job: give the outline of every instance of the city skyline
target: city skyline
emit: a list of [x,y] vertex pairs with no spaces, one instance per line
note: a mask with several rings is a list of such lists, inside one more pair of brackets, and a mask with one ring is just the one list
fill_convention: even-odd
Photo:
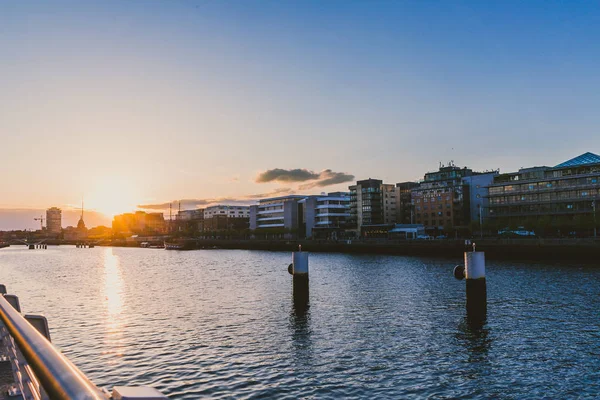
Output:
[[[108,214],[93,210],[85,210],[86,218],[91,227],[100,226],[110,226],[114,216],[139,211],[164,213],[165,220],[174,219],[179,211],[202,210],[206,208],[218,205],[234,206],[239,205],[249,206],[260,204],[260,200],[271,198],[283,198],[287,196],[297,197],[340,192],[328,190],[317,193],[310,192],[316,187],[328,189],[330,181],[341,180],[349,184],[341,192],[350,193],[356,182],[361,180],[353,176],[329,171],[318,173],[312,171],[299,169],[291,170],[278,169],[264,172],[255,177],[257,181],[277,181],[287,185],[297,183],[297,190],[286,188],[267,193],[248,195],[235,198],[220,197],[209,199],[179,199],[155,204],[139,205],[132,209],[113,214]],[[48,207],[41,209],[0,209],[0,230],[37,230],[40,226],[39,218],[44,216]],[[62,227],[75,226],[78,218],[84,214],[83,204],[78,208],[70,204],[63,208],[66,217]],[[587,152],[563,161],[554,168],[568,164],[586,162],[596,162],[600,157],[596,154]],[[427,170],[420,178],[410,181],[402,181],[394,180],[385,182],[388,186],[414,184],[423,183],[426,174],[435,174],[436,170]],[[505,175],[519,173],[521,168],[510,171],[504,171],[488,169],[478,171],[474,169],[474,173],[488,176],[500,174]],[[469,165],[458,165],[452,160],[447,163],[439,163],[440,170],[447,167],[468,169]],[[530,165],[522,169],[526,171],[532,168],[553,168],[550,163],[535,165]],[[345,184],[333,182],[337,186]],[[488,188],[486,183],[482,189]]]
[[0,203],[2,215],[15,217],[11,210],[43,210],[49,206],[75,207],[83,194],[88,209],[109,216],[135,210],[138,205],[160,205],[177,199],[194,200],[197,206],[209,200],[251,200],[268,195],[346,190],[353,179],[378,178],[390,183],[415,180],[449,160],[476,170],[500,169],[503,173],[534,165],[556,164],[584,152],[600,149],[599,123],[600,82],[595,71],[600,55],[594,38],[598,37],[600,9],[597,4],[564,4],[556,2],[504,2],[500,4],[363,3],[269,2],[254,3],[162,2],[106,2],[90,5],[64,1],[51,4],[37,2],[0,4],[0,48],[10,62],[0,64],[0,128],[2,143],[0,155],[6,169]]

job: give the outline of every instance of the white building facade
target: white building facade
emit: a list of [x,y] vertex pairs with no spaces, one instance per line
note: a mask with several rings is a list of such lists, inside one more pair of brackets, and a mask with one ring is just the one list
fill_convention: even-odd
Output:
[[286,229],[292,231],[299,229],[298,208],[298,202],[306,198],[306,196],[294,195],[278,197],[259,200],[258,205],[250,206],[250,230],[257,230],[273,228],[278,229]]
[[250,206],[230,205],[213,205],[215,206],[206,207],[204,210],[204,219],[210,219],[216,216],[226,216],[229,218],[249,218]]
[[308,196],[299,202],[303,205],[302,219],[305,230],[305,237],[310,238],[319,235],[326,238],[338,237],[339,233],[347,228],[350,217],[350,197],[349,193],[339,192],[334,192],[326,195]]

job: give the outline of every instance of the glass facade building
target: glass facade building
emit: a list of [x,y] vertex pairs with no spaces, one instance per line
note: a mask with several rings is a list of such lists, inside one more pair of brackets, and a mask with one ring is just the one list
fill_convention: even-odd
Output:
[[508,225],[523,225],[538,222],[542,219],[556,227],[563,225],[567,227],[578,217],[583,218],[582,222],[593,222],[595,204],[600,194],[600,157],[592,153],[586,153],[553,167],[537,167],[522,169],[517,172],[498,175],[489,187],[489,214],[492,219],[502,224]]

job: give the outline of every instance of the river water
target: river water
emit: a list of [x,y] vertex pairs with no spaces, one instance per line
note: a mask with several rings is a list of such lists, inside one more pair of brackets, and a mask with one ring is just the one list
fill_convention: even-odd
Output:
[[53,342],[101,388],[119,385],[152,385],[173,399],[222,398],[536,398],[592,398],[600,396],[600,268],[591,265],[487,261],[488,296],[487,322],[481,327],[465,319],[465,282],[453,279],[452,268],[461,259],[451,259],[311,253],[309,302],[294,296],[291,277],[286,270],[292,258],[289,253],[233,250],[167,251],[162,250],[100,247],[82,250],[67,246],[32,251],[19,246],[0,250],[0,283],[6,284],[9,292],[19,296],[24,313],[43,313],[49,321]]

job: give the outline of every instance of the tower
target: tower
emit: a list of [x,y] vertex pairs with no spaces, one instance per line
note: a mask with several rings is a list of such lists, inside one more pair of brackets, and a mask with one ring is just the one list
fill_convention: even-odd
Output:
[[79,222],[78,220],[77,229],[80,230],[87,230],[86,227],[83,217],[84,213],[84,205],[83,200],[82,198],[81,210],[81,214]]

